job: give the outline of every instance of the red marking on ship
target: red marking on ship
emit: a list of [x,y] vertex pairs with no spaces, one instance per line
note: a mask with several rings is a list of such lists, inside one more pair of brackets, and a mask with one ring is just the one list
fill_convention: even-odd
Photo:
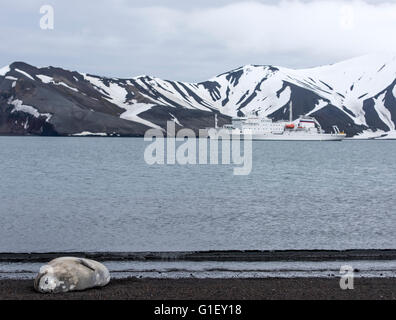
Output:
[[300,123],[316,123],[314,121],[306,120],[300,120]]

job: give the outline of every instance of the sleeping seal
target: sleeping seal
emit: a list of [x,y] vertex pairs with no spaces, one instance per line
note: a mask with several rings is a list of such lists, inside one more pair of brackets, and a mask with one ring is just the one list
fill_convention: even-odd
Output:
[[102,287],[108,284],[110,280],[110,275],[108,269],[103,264],[89,259],[69,257],[65,257],[61,258],[55,259],[40,268],[40,270],[34,282],[34,287],[38,292],[45,293],[62,293],[72,291],[79,291],[95,287]]

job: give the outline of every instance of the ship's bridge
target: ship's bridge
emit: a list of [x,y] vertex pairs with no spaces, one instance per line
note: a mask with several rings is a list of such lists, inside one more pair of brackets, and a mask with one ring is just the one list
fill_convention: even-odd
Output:
[[272,119],[262,117],[253,116],[248,117],[240,118],[234,118],[232,121],[232,128],[238,129],[242,132],[250,133],[254,134],[255,133],[278,133],[280,134],[284,132],[285,128],[285,124],[281,122],[273,122]]

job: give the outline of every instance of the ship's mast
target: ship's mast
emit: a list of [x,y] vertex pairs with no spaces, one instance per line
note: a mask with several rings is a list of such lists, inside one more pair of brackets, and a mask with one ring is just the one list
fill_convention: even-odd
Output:
[[291,100],[290,102],[290,110],[289,108],[290,116],[290,122],[293,122],[293,104]]

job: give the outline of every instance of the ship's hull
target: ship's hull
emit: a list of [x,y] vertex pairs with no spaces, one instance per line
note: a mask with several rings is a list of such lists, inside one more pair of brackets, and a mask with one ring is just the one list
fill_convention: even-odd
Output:
[[280,135],[274,134],[269,135],[263,134],[252,134],[252,140],[257,141],[261,141],[265,140],[272,141],[341,141],[345,139],[346,135],[328,134],[305,134],[307,135],[301,134],[278,134]]
[[250,136],[253,141],[341,141],[345,139],[347,135],[341,134],[324,134],[326,133],[321,134],[303,133],[288,133],[286,132],[282,134],[263,134],[255,133],[247,135],[236,133],[232,133],[228,135],[220,135],[222,139],[228,139],[226,138],[233,139],[244,139],[245,135],[249,140]]

